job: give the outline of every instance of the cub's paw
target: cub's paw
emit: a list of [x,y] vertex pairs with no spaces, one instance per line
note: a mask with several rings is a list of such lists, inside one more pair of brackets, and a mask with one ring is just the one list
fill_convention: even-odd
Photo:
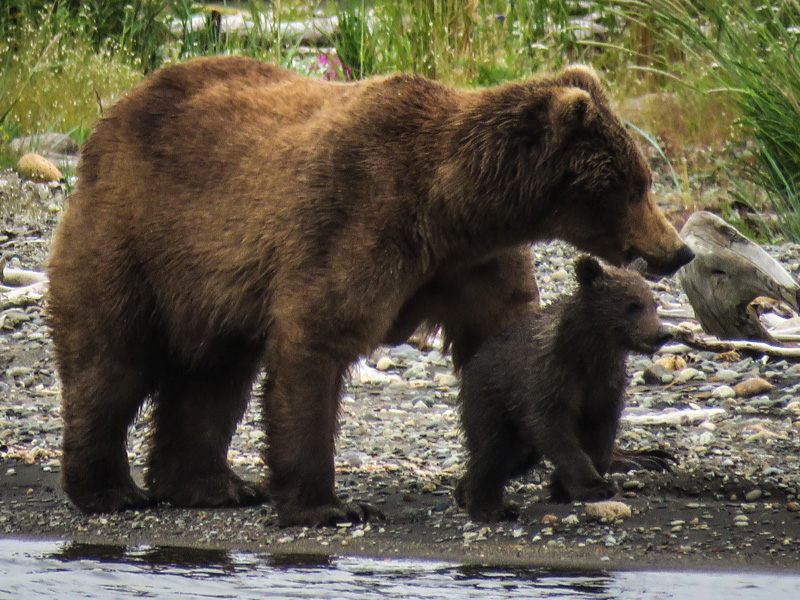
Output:
[[92,491],[74,490],[65,486],[65,491],[72,502],[83,512],[88,514],[101,513],[110,513],[143,508],[154,505],[154,501],[149,497],[147,493],[134,485],[129,485]]
[[616,486],[612,483],[602,479],[583,485],[573,486],[569,491],[558,477],[551,478],[550,490],[551,494],[550,501],[556,503],[567,503],[575,501],[593,501],[606,500],[616,495],[617,491]]
[[385,517],[384,513],[369,503],[357,502],[349,502],[304,509],[291,508],[287,507],[278,508],[278,523],[280,527],[297,526],[310,526],[315,527],[334,526],[339,523],[350,522],[384,521]]
[[606,481],[602,481],[576,490],[573,496],[573,500],[588,501],[586,502],[605,500],[609,499],[615,496],[617,492],[616,486],[612,483]]
[[481,522],[514,521],[518,519],[520,514],[520,506],[516,503],[510,501],[499,505],[490,507],[482,506],[469,506],[467,511],[472,521]]

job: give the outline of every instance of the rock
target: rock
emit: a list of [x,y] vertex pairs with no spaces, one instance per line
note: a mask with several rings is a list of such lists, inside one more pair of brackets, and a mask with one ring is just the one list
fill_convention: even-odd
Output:
[[391,368],[395,366],[395,363],[388,357],[385,356],[380,358],[376,364],[376,369],[380,371],[386,371]]
[[604,501],[600,502],[589,503],[585,507],[585,514],[587,518],[595,520],[606,519],[612,521],[618,519],[623,519],[631,516],[631,509],[627,504],[617,501]]
[[726,383],[730,383],[734,381],[740,377],[739,373],[731,369],[721,369],[717,372],[717,376],[719,380]]
[[562,520],[562,523],[569,526],[573,526],[579,524],[579,519],[577,515],[575,514],[571,514],[567,516]]
[[749,492],[745,495],[745,500],[748,502],[753,502],[761,498],[763,494],[762,490],[758,489],[754,489]]
[[737,396],[745,398],[765,393],[771,391],[773,386],[767,381],[761,378],[755,377],[736,384],[733,388]]
[[686,368],[686,361],[681,357],[677,355],[670,355],[659,358],[655,362],[655,364],[660,365],[670,372],[679,371]]
[[684,368],[675,374],[675,376],[678,382],[684,383],[688,381],[699,377],[702,373],[698,370],[693,368]]
[[545,525],[554,525],[559,523],[559,517],[553,514],[546,514],[541,518],[541,523]]
[[712,397],[721,399],[732,398],[736,396],[735,390],[729,386],[723,385],[716,388],[712,393]]
[[564,281],[568,279],[569,275],[566,269],[562,268],[554,272],[551,276],[551,281]]
[[16,169],[20,177],[39,183],[46,183],[63,179],[63,175],[59,169],[48,160],[37,154],[31,153],[22,156],[18,161]]
[[645,382],[651,384],[666,384],[671,382],[675,377],[661,364],[654,363],[654,364],[644,370],[642,376]]
[[443,387],[454,387],[458,386],[459,382],[458,378],[449,373],[436,373],[433,378],[433,380],[438,386]]

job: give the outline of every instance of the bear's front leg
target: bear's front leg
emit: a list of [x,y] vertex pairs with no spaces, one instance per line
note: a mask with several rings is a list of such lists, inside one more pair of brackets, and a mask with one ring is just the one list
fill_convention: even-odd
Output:
[[347,362],[332,358],[323,352],[316,352],[296,344],[284,344],[280,352],[270,352],[267,368],[268,373],[264,388],[263,407],[267,436],[266,462],[270,470],[269,492],[276,508],[281,526],[307,525],[314,526],[329,525],[345,521],[361,521],[384,517],[380,511],[366,503],[344,503],[336,496],[334,488],[334,454],[340,392]]
[[543,453],[555,466],[551,481],[551,502],[590,501],[604,500],[613,497],[616,493],[616,488],[612,482],[606,480],[598,470],[593,459],[585,450],[579,439],[574,423],[568,418],[553,417],[548,430],[540,432]]

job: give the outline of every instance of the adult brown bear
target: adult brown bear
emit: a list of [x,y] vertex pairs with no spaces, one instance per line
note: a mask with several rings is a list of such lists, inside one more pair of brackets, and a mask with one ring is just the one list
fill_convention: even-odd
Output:
[[[672,272],[693,257],[650,198],[650,171],[607,101],[594,75],[584,67],[571,68],[554,77],[481,90],[457,90],[416,76],[398,75],[345,84],[313,80],[243,57],[199,59],[158,71],[110,109],[85,144],[78,182],[55,237],[49,268],[52,331],[63,388],[63,486],[75,505],[86,511],[116,511],[155,499],[185,506],[241,504],[258,500],[258,493],[229,470],[226,451],[260,369],[265,369],[263,404],[271,494],[283,525],[369,517],[369,505],[344,505],[335,495],[333,453],[341,384],[349,365],[380,344],[401,341],[420,327],[442,328],[458,368],[488,335],[539,305],[527,243],[557,237],[617,264],[641,255],[655,271]],[[152,397],[154,428],[146,473],[147,495],[131,481],[126,453],[126,431],[146,397]]]

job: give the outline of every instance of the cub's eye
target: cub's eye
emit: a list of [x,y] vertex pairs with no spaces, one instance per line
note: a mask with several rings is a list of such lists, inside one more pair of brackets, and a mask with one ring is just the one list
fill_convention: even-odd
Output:
[[644,310],[644,305],[640,302],[635,301],[629,303],[626,307],[627,313],[631,315],[639,313]]

